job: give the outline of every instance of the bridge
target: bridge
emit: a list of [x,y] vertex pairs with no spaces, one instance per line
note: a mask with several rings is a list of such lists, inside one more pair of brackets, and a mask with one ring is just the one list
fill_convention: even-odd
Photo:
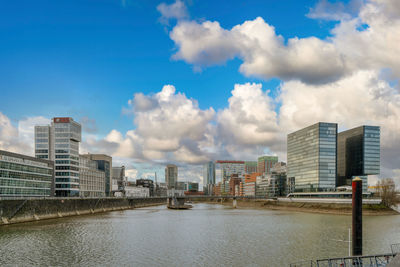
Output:
[[265,199],[263,200],[267,199],[263,197],[245,196],[239,196],[227,195],[219,196],[201,195],[186,195],[182,196],[178,196],[180,197],[188,199],[194,199],[192,198],[201,199]]

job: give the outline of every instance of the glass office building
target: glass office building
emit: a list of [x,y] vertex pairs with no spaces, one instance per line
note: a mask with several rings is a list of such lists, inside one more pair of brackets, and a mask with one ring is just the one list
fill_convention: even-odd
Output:
[[178,168],[176,165],[172,164],[168,164],[165,168],[165,180],[168,189],[172,189],[176,187],[177,182],[178,178]]
[[337,142],[337,123],[326,123],[320,122],[290,134],[287,137],[287,177],[294,182],[295,186],[294,191],[300,192],[334,191],[336,186]]
[[215,163],[212,161],[210,161],[203,165],[203,179],[204,187],[203,192],[204,190],[205,194],[212,194],[212,189],[213,187],[216,183],[216,174]]
[[43,126],[35,126],[35,154],[36,158],[46,159],[54,161],[55,169],[55,190],[56,196],[63,196],[67,197],[72,196],[79,196],[79,143],[81,140],[81,125],[68,117],[58,117],[52,119],[51,125]]
[[339,133],[338,136],[338,171],[337,184],[338,186],[347,185],[351,185],[351,179],[356,176],[358,176],[363,179],[363,189],[366,190],[367,186],[367,179],[368,175],[378,175],[380,172],[380,126],[361,126]]
[[0,150],[0,197],[47,197],[54,196],[54,165],[52,161],[45,160],[23,155]]

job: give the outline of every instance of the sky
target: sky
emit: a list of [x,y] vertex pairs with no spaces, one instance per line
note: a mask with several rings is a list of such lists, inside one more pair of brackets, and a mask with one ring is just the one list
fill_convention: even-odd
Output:
[[51,118],[57,116],[70,116],[83,125],[82,153],[106,153],[113,156],[114,165],[125,165],[130,179],[144,177],[153,178],[156,171],[159,181],[164,180],[164,164],[173,163],[179,165],[179,179],[202,183],[202,164],[210,160],[223,159],[256,160],[258,156],[266,154],[277,155],[281,160],[286,161],[286,134],[320,121],[337,122],[341,131],[361,125],[381,125],[381,175],[369,179],[371,184],[381,177],[393,177],[400,185],[400,100],[398,79],[400,74],[400,2],[396,0],[361,0],[339,1],[318,0],[218,1],[193,0],[161,1],[138,0],[22,1],[2,2],[0,10],[0,149],[33,155],[33,125],[48,124]]

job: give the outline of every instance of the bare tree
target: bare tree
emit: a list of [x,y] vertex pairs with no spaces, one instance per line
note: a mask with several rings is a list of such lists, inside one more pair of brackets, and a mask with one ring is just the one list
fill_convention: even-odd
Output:
[[389,178],[385,178],[378,181],[377,185],[377,189],[378,193],[382,200],[382,204],[388,207],[392,207],[398,203],[397,194],[396,190],[395,189],[395,184],[393,179]]

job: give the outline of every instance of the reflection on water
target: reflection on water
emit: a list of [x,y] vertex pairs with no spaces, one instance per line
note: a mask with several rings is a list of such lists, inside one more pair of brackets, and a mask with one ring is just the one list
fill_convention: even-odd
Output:
[[[232,209],[226,206],[207,204],[194,204],[193,210],[169,210],[162,206],[132,210],[111,212],[99,215],[75,217],[25,224],[0,227],[0,265],[12,265],[71,266],[69,265],[92,266],[106,265],[111,266],[286,266],[290,263],[305,259],[346,256],[348,252],[348,243],[334,241],[348,238],[348,229],[351,225],[351,216],[345,216],[273,211],[258,209]],[[400,216],[364,216],[364,254],[371,254],[389,252],[391,243],[400,243]]]

